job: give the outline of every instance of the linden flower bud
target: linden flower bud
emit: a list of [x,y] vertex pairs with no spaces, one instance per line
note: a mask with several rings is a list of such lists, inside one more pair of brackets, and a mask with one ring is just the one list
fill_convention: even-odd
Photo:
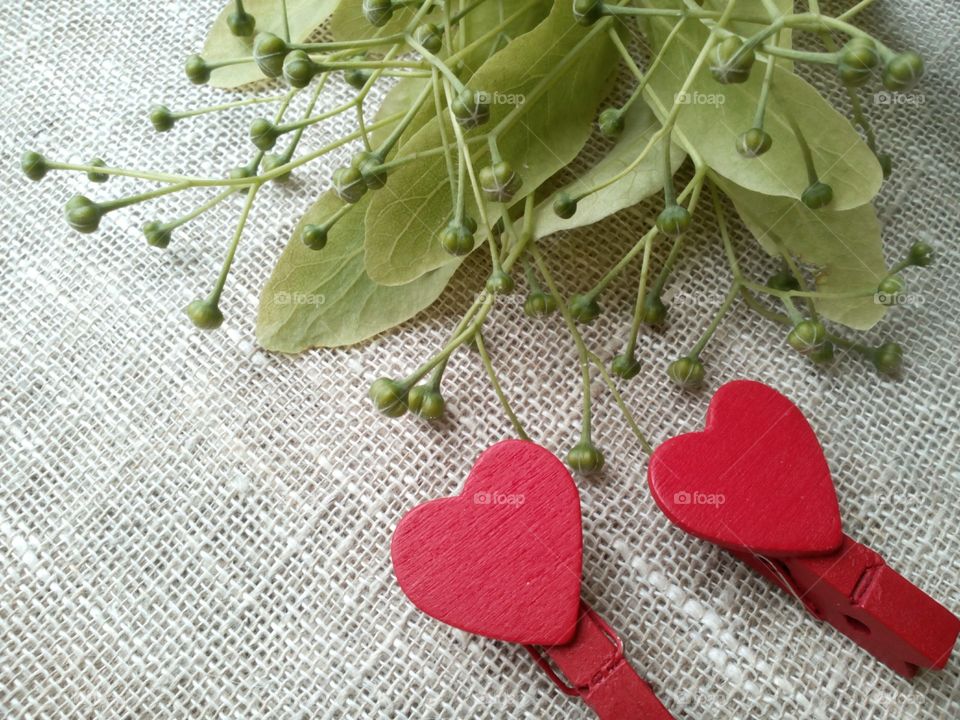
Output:
[[383,187],[387,181],[387,173],[386,169],[382,167],[382,157],[376,153],[364,150],[356,154],[351,161],[351,166],[359,170],[364,181],[369,189],[378,189]]
[[602,311],[600,306],[594,297],[586,294],[576,294],[571,296],[568,302],[568,308],[572,316],[576,321],[584,324],[588,324],[592,322],[600,315]]
[[806,320],[796,324],[789,334],[787,340],[791,347],[801,354],[808,355],[819,349],[824,343],[826,339],[826,329],[820,321]]
[[371,76],[371,71],[361,68],[353,68],[345,71],[344,74],[344,79],[349,85],[358,90],[363,89]]
[[489,200],[497,202],[509,202],[520,188],[522,184],[522,180],[507,161],[500,161],[493,165],[482,168],[479,174],[479,183],[484,194]]
[[248,166],[239,166],[231,169],[228,176],[232,179],[243,179],[251,177],[255,174],[255,170]]
[[641,366],[640,362],[632,355],[621,354],[615,357],[611,365],[611,371],[615,374],[625,379],[629,379],[634,377],[640,372]]
[[327,243],[329,231],[325,226],[314,224],[307,224],[303,229],[301,236],[303,243],[312,250],[322,250]]
[[741,156],[748,158],[754,158],[764,154],[772,147],[772,137],[761,128],[751,128],[738,136],[736,143],[736,149]]
[[848,87],[859,87],[869,81],[873,70],[879,63],[879,54],[875,43],[871,38],[858,37],[850,40],[843,48],[837,66],[838,75],[842,83]]
[[387,24],[391,18],[393,13],[393,7],[392,0],[363,0],[362,9],[364,15],[368,22],[377,27],[381,27]]
[[892,377],[899,375],[902,370],[903,352],[902,346],[896,343],[885,343],[874,350],[870,358],[878,372],[884,375]]
[[515,285],[511,276],[499,269],[489,277],[486,283],[486,290],[491,293],[499,295],[506,295],[514,291]]
[[39,181],[44,178],[49,170],[47,160],[39,153],[32,151],[25,151],[21,156],[21,169],[28,179],[35,181]]
[[589,26],[593,24],[603,16],[603,5],[602,0],[574,0],[573,7],[573,14],[576,21],[580,24],[585,26]]
[[416,28],[414,36],[415,41],[421,45],[432,54],[436,54],[442,48],[443,34],[441,29],[436,25],[432,23],[426,23]]
[[420,417],[429,420],[436,420],[443,416],[445,409],[445,401],[439,389],[423,383],[412,388],[408,394],[407,405],[409,410]]
[[781,270],[770,277],[765,285],[775,290],[786,292],[799,290],[799,282],[795,276],[790,272],[785,270]]
[[815,363],[821,365],[826,365],[833,361],[835,353],[835,347],[833,343],[829,341],[825,341],[821,346],[808,355],[809,359]]
[[553,313],[558,308],[556,298],[550,294],[542,292],[534,292],[529,294],[524,303],[524,312],[531,317],[538,317],[547,315]]
[[604,457],[601,451],[591,443],[586,441],[581,441],[572,448],[569,452],[566,459],[567,464],[574,470],[580,472],[595,472],[601,470],[604,464]]
[[298,89],[306,87],[310,84],[319,70],[319,66],[311,59],[307,53],[301,50],[294,50],[284,58],[282,69],[283,76],[290,86]]
[[169,244],[171,240],[173,229],[167,225],[158,221],[151,221],[144,224],[142,231],[149,245],[158,248],[166,248]]
[[279,133],[275,125],[270,121],[264,118],[260,118],[253,121],[250,126],[249,135],[252,143],[259,149],[265,152],[270,150],[274,147],[279,136]]
[[352,167],[341,167],[334,172],[333,177],[333,187],[338,196],[345,202],[352,204],[357,202],[361,199],[368,189],[361,172],[357,169]]
[[408,389],[404,384],[389,378],[380,378],[373,383],[369,390],[369,397],[378,411],[389,417],[401,417],[407,410],[407,401]]
[[185,72],[191,83],[199,85],[204,84],[210,80],[211,70],[202,56],[195,54],[188,57],[185,63]]
[[[289,161],[286,157],[276,154],[268,154],[263,157],[262,164],[263,173],[268,173],[287,164]],[[280,183],[286,182],[290,179],[292,171],[287,171],[273,178],[273,181]]]
[[665,321],[667,313],[667,308],[659,296],[646,297],[643,305],[641,317],[642,321],[650,325],[657,326],[662,325]]
[[748,79],[755,60],[755,51],[751,48],[741,51],[744,46],[743,40],[736,36],[730,36],[718,43],[713,49],[710,55],[710,71],[716,81],[722,84],[728,84],[743,83]]
[[440,234],[440,242],[445,251],[454,256],[464,256],[470,253],[474,248],[474,234],[466,224],[459,225],[451,222]]
[[[96,183],[104,183],[108,181],[110,177],[110,175],[106,173],[98,172],[94,170],[87,171],[87,176],[90,181]],[[87,164],[92,167],[106,167],[106,163],[102,158],[96,157]]]
[[900,296],[905,287],[904,281],[900,277],[892,276],[882,280],[877,289],[876,298],[877,302],[885,306],[893,306],[898,304]]
[[705,369],[702,363],[697,359],[689,357],[684,357],[676,360],[669,365],[667,371],[670,378],[677,386],[683,389],[690,390],[699,388],[703,383],[705,376]]
[[807,207],[814,210],[824,208],[832,202],[833,198],[833,191],[831,186],[820,181],[817,181],[812,184],[802,193],[801,200]]
[[222,324],[224,319],[223,315],[216,301],[208,298],[194,300],[185,308],[185,312],[193,324],[200,329],[211,330],[219,328]]
[[569,219],[576,213],[578,202],[565,192],[559,192],[554,200],[553,205],[554,214],[563,219]]
[[228,15],[227,20],[228,27],[233,35],[239,37],[250,37],[254,34],[256,23],[254,16],[244,11],[239,11],[235,10]]
[[104,213],[101,207],[83,195],[76,195],[69,200],[65,207],[65,216],[68,223],[74,230],[83,233],[92,233],[97,230]]
[[467,129],[477,127],[486,123],[490,117],[490,107],[485,94],[475,92],[465,87],[454,100],[451,105],[452,112],[461,126]]
[[285,57],[289,51],[289,47],[285,41],[272,33],[261,32],[255,37],[253,48],[253,58],[261,72],[268,77],[275,78],[282,76]]
[[598,125],[602,134],[608,137],[615,138],[621,134],[625,125],[623,114],[619,108],[608,108],[601,113],[598,119]]
[[908,258],[911,265],[921,267],[929,266],[934,261],[934,249],[930,244],[921,241],[916,243],[910,248]]
[[909,51],[894,56],[887,63],[884,69],[882,81],[885,88],[893,92],[900,92],[908,90],[914,87],[924,74],[924,64],[922,59],[917,53]]
[[672,205],[665,208],[658,216],[656,222],[657,228],[665,235],[672,237],[678,237],[684,233],[689,227],[692,221],[692,218],[689,212],[685,207],[677,205]]
[[149,116],[151,124],[157,132],[166,132],[173,129],[176,119],[172,112],[166,106],[160,105],[155,105],[150,110]]

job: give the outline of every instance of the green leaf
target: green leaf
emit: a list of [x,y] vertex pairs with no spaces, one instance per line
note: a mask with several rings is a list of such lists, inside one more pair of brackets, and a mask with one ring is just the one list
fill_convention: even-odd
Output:
[[363,263],[363,217],[369,194],[331,229],[326,247],[319,251],[311,250],[302,243],[301,234],[304,224],[321,222],[342,206],[342,202],[331,192],[322,196],[310,209],[298,225],[262,292],[257,321],[257,339],[267,350],[294,353],[313,347],[333,347],[355,344],[407,320],[436,300],[456,270],[455,264],[425,274],[408,284],[389,287],[378,285],[367,276]]
[[[215,21],[208,34],[202,56],[209,61],[213,61],[252,56],[252,38],[233,36],[227,24],[227,16],[236,9],[234,0],[230,0]],[[304,42],[328,19],[341,0],[287,0],[288,16],[292,42]],[[245,0],[244,5],[246,11],[256,18],[256,32],[266,31],[283,37],[285,32],[280,0]],[[251,58],[250,62],[227,66],[213,70],[209,84],[221,88],[231,88],[266,79]],[[348,0],[347,5],[358,4]]]
[[[499,94],[500,98],[526,98],[545,75],[559,64],[582,39],[589,38],[573,65],[534,102],[525,103],[523,116],[498,140],[502,156],[512,162],[524,179],[518,198],[534,190],[575,157],[590,135],[593,117],[616,67],[616,51],[607,34],[605,22],[586,29],[574,21],[570,2],[556,3],[549,17],[528,33],[520,36],[482,65],[467,85],[473,89]],[[367,213],[366,262],[369,275],[378,282],[391,285],[406,283],[426,272],[458,261],[443,250],[436,236],[452,215],[452,203],[444,159],[438,155],[402,165],[392,176],[386,187],[377,193]],[[403,154],[435,148],[441,144],[437,119],[426,125],[404,146]],[[490,123],[471,134],[488,132],[516,106],[507,102],[492,103]],[[474,165],[480,168],[489,160],[486,145],[473,146]],[[469,191],[468,212],[476,218],[476,211]]]
[[[833,108],[816,89],[778,63],[773,77],[773,91],[767,108],[765,128],[773,139],[772,149],[759,158],[748,159],[740,156],[734,147],[737,136],[752,126],[765,67],[759,59],[748,81],[738,85],[723,85],[715,81],[706,66],[699,73],[687,96],[693,101],[682,106],[675,129],[678,138],[691,154],[698,155],[715,172],[741,186],[760,193],[799,199],[809,182],[801,153],[787,118],[792,117],[798,124],[811,148],[820,178],[834,189],[833,210],[846,210],[868,203],[877,193],[884,179],[877,159],[850,122]],[[667,115],[709,32],[702,23],[689,19],[666,52],[661,66],[652,77],[646,93],[651,105],[661,120]],[[649,23],[654,44],[659,47],[672,26],[672,21],[654,17]]]
[[[535,218],[535,235],[538,239],[562,230],[569,230],[591,224],[633,205],[663,190],[663,145],[657,144],[640,165],[623,178],[579,201],[577,211],[570,219],[559,218],[553,210],[553,195],[537,207]],[[625,126],[622,134],[601,160],[575,180],[558,191],[575,195],[622,172],[640,153],[661,126],[647,105],[640,101],[634,103],[624,116]],[[683,150],[674,145],[671,149],[671,164],[674,173],[686,159]]]
[[[845,211],[811,210],[800,202],[789,198],[772,197],[745,189],[730,182],[714,177],[723,191],[730,197],[744,222],[766,251],[779,258],[778,243],[801,261],[817,268],[816,281],[817,289],[825,293],[843,293],[874,289],[888,273],[882,250],[880,223],[873,207],[869,204]],[[885,316],[886,308],[870,297],[821,299],[815,300],[815,306],[826,318],[858,330],[867,330]]]

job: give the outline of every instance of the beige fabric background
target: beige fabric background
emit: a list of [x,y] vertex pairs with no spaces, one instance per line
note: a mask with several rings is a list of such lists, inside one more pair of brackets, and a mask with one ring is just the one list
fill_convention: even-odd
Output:
[[[379,418],[364,398],[371,379],[408,370],[444,341],[479,274],[466,272],[436,307],[399,330],[357,348],[285,359],[258,349],[252,332],[258,292],[297,218],[336,166],[332,159],[265,193],[252,218],[225,300],[226,325],[211,335],[193,330],[179,310],[213,282],[237,207],[222,208],[179,234],[165,254],[146,247],[137,229],[146,218],[172,216],[173,203],[115,213],[96,236],[77,236],[60,219],[63,202],[88,182],[61,174],[33,186],[14,169],[24,146],[77,161],[98,153],[116,163],[213,173],[247,158],[244,128],[257,110],[189,123],[157,137],[144,118],[155,100],[178,109],[219,98],[217,91],[191,88],[181,76],[182,57],[198,48],[218,1],[0,0],[3,64],[0,197],[0,716],[12,718],[588,718],[585,706],[558,693],[520,648],[467,636],[417,613],[393,582],[388,552],[390,533],[403,512],[423,500],[457,492],[476,453],[510,433],[473,353],[457,355],[448,374],[449,420],[440,426]],[[740,375],[770,382],[798,401],[820,433],[835,477],[847,533],[883,553],[894,567],[954,610],[960,612],[960,472],[958,460],[958,192],[960,11],[954,2],[880,2],[867,15],[871,27],[892,44],[920,49],[930,61],[921,107],[870,107],[884,145],[896,156],[897,172],[879,199],[890,259],[924,236],[941,250],[937,268],[907,275],[918,301],[893,315],[869,337],[899,339],[908,350],[904,380],[887,382],[853,356],[824,372],[787,350],[781,330],[739,307],[706,352],[711,388]],[[629,657],[678,718],[942,719],[960,717],[960,662],[906,682],[719,550],[683,535],[654,506],[645,487],[645,459],[604,391],[599,392],[596,435],[609,460],[602,477],[581,481],[586,549],[583,594],[622,634]],[[716,232],[703,222],[672,283],[680,292],[669,329],[642,340],[643,371],[624,392],[654,441],[701,426],[710,393],[684,396],[668,386],[663,367],[697,338],[727,281]],[[558,319],[533,324],[508,300],[496,312],[487,336],[507,390],[537,441],[560,453],[577,437],[579,393],[573,348]],[[613,248],[626,248],[650,212],[642,207],[572,239],[581,251],[561,272],[567,289],[586,287]],[[589,339],[606,358],[616,351],[633,293],[629,282],[615,286]],[[97,198],[126,194],[134,184],[116,180],[90,191]],[[747,265],[764,278],[770,266],[742,240]]]

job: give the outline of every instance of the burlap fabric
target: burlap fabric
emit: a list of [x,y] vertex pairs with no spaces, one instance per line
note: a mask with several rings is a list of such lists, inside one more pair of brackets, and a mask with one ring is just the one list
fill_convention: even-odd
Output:
[[[137,229],[144,219],[172,217],[173,203],[115,213],[93,237],[69,232],[61,218],[61,205],[74,191],[115,198],[137,186],[121,179],[91,190],[85,178],[62,175],[33,186],[14,169],[24,146],[78,161],[100,154],[115,163],[212,173],[246,159],[245,127],[257,109],[188,123],[157,137],[144,117],[155,100],[179,109],[220,98],[218,91],[191,88],[182,78],[182,57],[198,47],[219,2],[1,1],[5,78],[2,89],[0,423],[0,716],[12,718],[588,718],[588,709],[556,691],[521,648],[467,636],[416,612],[393,581],[388,551],[391,532],[403,512],[426,499],[456,492],[478,451],[511,433],[474,353],[456,355],[448,375],[449,420],[438,426],[379,418],[364,397],[373,377],[407,371],[444,341],[482,274],[482,267],[463,272],[437,306],[402,328],[356,348],[280,358],[256,347],[253,326],[259,290],[296,220],[338,163],[324,162],[265,195],[254,214],[223,304],[228,320],[220,333],[200,333],[189,326],[180,308],[208,288],[218,269],[237,207],[221,208],[179,233],[165,254],[146,247]],[[835,476],[846,532],[886,555],[894,567],[953,609],[960,612],[960,470],[958,466],[958,192],[960,11],[954,2],[879,2],[865,17],[882,38],[924,52],[930,64],[920,106],[869,107],[898,169],[879,199],[889,257],[895,260],[916,238],[929,238],[941,252],[935,270],[908,273],[914,300],[869,335],[903,341],[908,353],[904,380],[884,381],[857,357],[843,355],[832,370],[818,370],[784,347],[783,331],[739,306],[705,354],[711,387],[740,376],[768,381],[798,401],[819,433]],[[585,545],[584,597],[622,633],[630,659],[679,718],[948,719],[960,716],[960,663],[906,682],[727,555],[669,525],[645,487],[645,458],[604,390],[598,388],[596,437],[609,459],[602,477],[581,481]],[[701,426],[709,394],[683,395],[669,386],[663,367],[697,338],[728,281],[715,227],[703,220],[675,276],[670,327],[641,342],[642,374],[626,386],[625,397],[655,441]],[[580,419],[575,351],[558,318],[535,324],[510,300],[497,308],[486,339],[519,414],[537,440],[558,453],[574,443]],[[559,268],[566,289],[586,288],[615,248],[625,249],[651,215],[644,206],[569,239],[580,251]],[[607,358],[615,352],[633,294],[633,278],[613,288],[588,339]],[[764,277],[771,266],[740,237],[746,264]],[[314,147],[338,127],[307,134]]]

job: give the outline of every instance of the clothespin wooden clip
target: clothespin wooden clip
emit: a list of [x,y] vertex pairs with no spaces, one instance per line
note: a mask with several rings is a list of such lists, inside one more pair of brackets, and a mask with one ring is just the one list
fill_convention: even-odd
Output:
[[830,472],[817,437],[799,409],[789,399],[762,383],[744,380],[728,383],[718,390],[709,407],[705,430],[673,438],[656,449],[649,464],[648,479],[655,500],[670,520],[689,533],[722,546],[803,603],[814,616],[829,623],[900,674],[911,678],[919,668],[943,669],[960,632],[960,619],[889,567],[880,555],[842,533],[838,504]]
[[581,599],[582,541],[580,502],[577,487],[563,463],[546,450],[528,441],[506,440],[491,447],[480,456],[459,496],[430,501],[405,514],[394,533],[391,550],[395,573],[402,590],[420,610],[452,626],[490,638],[523,644],[563,692],[580,697],[604,720],[671,720],[669,713],[624,658],[622,642],[613,630]]

